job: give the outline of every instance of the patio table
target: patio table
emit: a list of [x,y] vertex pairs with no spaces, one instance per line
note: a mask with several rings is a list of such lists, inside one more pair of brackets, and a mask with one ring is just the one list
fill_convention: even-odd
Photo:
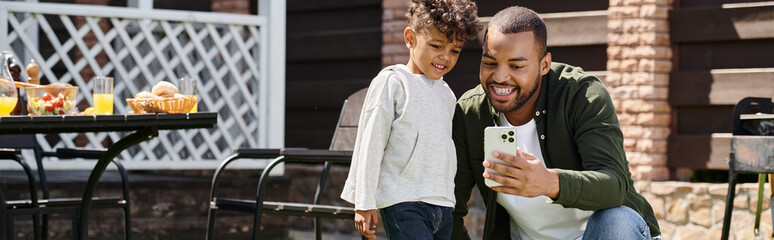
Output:
[[[73,229],[73,234],[76,239],[88,239],[88,218],[94,190],[110,161],[127,148],[158,136],[158,130],[192,129],[199,128],[212,128],[217,122],[217,113],[201,112],[203,113],[159,114],[99,115],[95,116],[14,116],[0,117],[0,134],[21,134],[91,132],[133,132],[111,145],[99,159],[92,170],[83,194],[82,201],[78,211],[77,229]],[[0,200],[4,199],[0,189]],[[3,206],[0,213],[6,211]],[[0,228],[5,228],[4,223]]]

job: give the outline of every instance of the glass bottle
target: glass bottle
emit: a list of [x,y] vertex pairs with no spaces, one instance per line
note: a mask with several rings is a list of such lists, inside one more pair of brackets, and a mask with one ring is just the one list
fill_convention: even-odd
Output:
[[[16,59],[11,59],[9,64],[8,64],[10,72],[12,79],[16,82],[21,82],[21,70],[22,72],[21,66],[14,60]],[[19,89],[17,87],[17,102],[16,106],[11,113],[11,115],[22,115],[22,106],[23,102],[20,93]]]

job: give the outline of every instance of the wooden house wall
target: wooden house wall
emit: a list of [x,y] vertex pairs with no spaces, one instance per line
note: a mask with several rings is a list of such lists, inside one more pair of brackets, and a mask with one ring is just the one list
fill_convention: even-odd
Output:
[[347,96],[367,86],[381,68],[382,24],[382,0],[360,0],[356,1],[346,0],[287,0],[286,96],[286,108],[285,147],[321,148],[328,149],[343,103]]
[[673,70],[670,77],[669,102],[672,108],[672,134],[669,140],[668,153],[668,166],[678,168],[682,167],[696,169],[728,169],[726,161],[729,152],[733,115],[733,106],[744,97],[774,97],[774,10],[774,4],[765,1],[737,0],[675,0],[675,8],[669,12],[671,38],[674,55]]
[[[381,19],[382,15],[381,0],[345,1],[288,0],[287,45],[286,147],[328,148],[343,100],[350,94],[366,86],[381,68]],[[555,61],[565,62],[580,66],[589,71],[600,71],[603,75],[606,65],[606,16],[573,18],[577,25],[594,25],[598,30],[582,33],[595,36],[595,41],[574,44],[572,39],[580,36],[559,32],[553,35],[549,31],[549,39],[564,39],[558,44],[548,44]],[[598,0],[580,2],[571,0],[551,1],[528,0],[524,1],[477,1],[480,17],[492,16],[500,10],[513,5],[520,5],[536,10],[539,14],[550,13],[607,10],[608,1]],[[444,77],[458,96],[479,83],[478,74],[481,52],[481,44],[473,39],[467,43],[454,69]],[[561,18],[546,21],[549,28],[569,23]]]

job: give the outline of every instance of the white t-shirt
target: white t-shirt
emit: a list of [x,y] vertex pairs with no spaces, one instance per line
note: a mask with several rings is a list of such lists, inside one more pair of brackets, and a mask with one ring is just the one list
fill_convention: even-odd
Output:
[[[544,195],[532,198],[523,197],[501,193],[497,193],[497,202],[507,210],[511,218],[510,226],[511,230],[511,239],[515,240],[548,239],[581,239],[585,230],[588,219],[594,211],[586,211],[574,208],[565,208],[561,205],[551,203],[553,202],[549,197]],[[540,147],[537,135],[535,119],[521,126],[516,126],[517,130],[517,142],[518,148],[524,152],[532,154],[542,162],[545,167],[545,162]],[[512,126],[501,112],[500,117],[501,126]]]

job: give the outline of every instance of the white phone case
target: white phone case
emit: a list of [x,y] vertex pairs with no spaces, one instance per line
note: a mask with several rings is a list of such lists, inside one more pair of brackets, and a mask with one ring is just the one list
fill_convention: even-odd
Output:
[[[517,134],[517,128],[512,126],[496,126],[494,127],[489,127],[485,128],[484,139],[484,158],[490,161],[508,164],[508,163],[494,157],[492,153],[495,151],[516,155],[517,145],[516,146],[517,140],[516,138]],[[485,184],[490,187],[501,186],[502,184],[496,182],[485,178]],[[485,167],[485,171],[497,174],[501,174],[499,172]]]

